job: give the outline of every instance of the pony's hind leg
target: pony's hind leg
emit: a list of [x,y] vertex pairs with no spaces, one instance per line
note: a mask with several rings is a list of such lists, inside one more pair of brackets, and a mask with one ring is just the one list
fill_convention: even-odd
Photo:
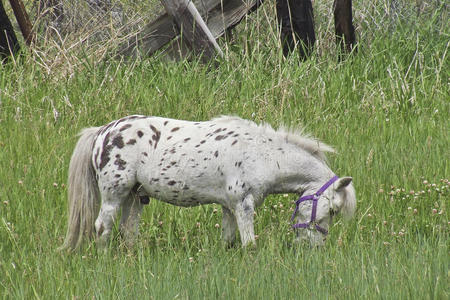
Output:
[[141,201],[140,197],[133,191],[123,205],[122,211],[122,215],[119,229],[124,239],[127,246],[131,248],[134,244],[138,235],[138,227],[141,216],[141,213],[144,205]]
[[113,190],[106,192],[102,192],[101,195],[102,201],[100,209],[99,214],[95,222],[95,226],[97,239],[97,242],[100,247],[104,247],[108,244],[112,229],[118,213],[120,208],[129,196],[131,191],[132,190]]

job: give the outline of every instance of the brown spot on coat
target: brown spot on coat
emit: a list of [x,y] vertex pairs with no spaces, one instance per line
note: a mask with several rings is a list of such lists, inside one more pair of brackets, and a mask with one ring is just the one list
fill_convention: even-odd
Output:
[[161,132],[158,130],[152,125],[150,125],[151,130],[155,133],[154,134],[152,137],[152,139],[155,143],[154,148],[156,149],[161,136]]
[[113,147],[110,145],[108,145],[109,141],[109,135],[110,133],[108,132],[103,141],[102,149],[103,149],[101,154],[100,157],[100,163],[99,167],[101,171],[106,165],[109,161],[110,159],[109,155]]
[[125,124],[125,125],[121,127],[119,131],[121,132],[133,126],[130,124]]
[[129,145],[133,145],[136,144],[136,140],[135,139],[131,139],[125,144]]
[[181,128],[179,127],[175,127],[171,129],[171,132],[174,132],[179,130]]
[[116,159],[114,163],[114,164],[118,166],[118,170],[124,170],[125,168],[126,162],[120,158],[120,155],[116,155]]
[[120,149],[124,147],[124,144],[122,135],[119,134],[115,136],[112,142],[112,146],[118,147]]

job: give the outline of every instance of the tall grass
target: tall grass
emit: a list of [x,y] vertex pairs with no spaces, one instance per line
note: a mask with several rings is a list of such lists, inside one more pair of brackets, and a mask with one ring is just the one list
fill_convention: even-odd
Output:
[[[384,298],[449,299],[449,212],[449,111],[448,9],[445,3],[422,1],[417,9],[408,1],[373,1],[369,4],[355,3],[355,20],[359,35],[359,52],[342,62],[337,62],[329,4],[315,2],[316,27],[319,39],[315,53],[310,60],[300,64],[296,55],[283,59],[276,37],[273,4],[267,3],[238,27],[234,45],[221,42],[227,57],[212,67],[190,61],[167,63],[156,57],[126,62],[99,58],[97,49],[85,44],[46,43],[60,48],[34,50],[0,67],[0,296],[5,299],[38,298],[149,298],[153,299],[190,298]],[[123,249],[117,233],[107,254],[97,252],[93,243],[78,253],[67,255],[55,251],[63,242],[67,212],[66,180],[68,164],[79,131],[82,127],[101,125],[113,119],[136,113],[203,121],[221,114],[232,114],[277,125],[299,126],[338,149],[338,154],[330,156],[330,166],[339,175],[353,176],[358,198],[358,209],[354,219],[346,223],[339,219],[331,229],[326,246],[320,249],[292,245],[293,233],[288,222],[296,195],[271,196],[257,212],[256,221],[257,245],[255,249],[225,248],[220,239],[221,210],[214,205],[185,209],[152,200],[144,210],[139,241],[134,250]],[[60,61],[52,65],[52,58]]]

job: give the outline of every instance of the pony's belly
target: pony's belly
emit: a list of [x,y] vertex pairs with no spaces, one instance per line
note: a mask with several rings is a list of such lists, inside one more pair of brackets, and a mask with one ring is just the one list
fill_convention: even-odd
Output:
[[163,192],[157,189],[148,191],[149,196],[158,200],[164,202],[174,205],[184,207],[191,207],[200,205],[205,204],[218,203],[221,201],[218,201],[212,197],[204,195],[200,195],[195,193],[189,192],[178,192],[177,190],[167,191]]
[[146,194],[151,197],[164,202],[178,206],[187,207],[198,206],[198,205],[215,203],[222,204],[224,199],[220,199],[219,195],[224,194],[213,188],[210,186],[207,187],[203,186],[197,186],[192,183],[194,182],[179,181],[173,180],[162,184],[153,182],[153,184],[144,184],[143,186]]

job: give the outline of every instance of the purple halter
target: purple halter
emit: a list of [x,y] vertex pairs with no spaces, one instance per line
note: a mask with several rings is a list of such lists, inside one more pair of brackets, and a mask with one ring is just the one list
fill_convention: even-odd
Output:
[[333,183],[339,179],[339,176],[335,176],[327,182],[314,194],[300,197],[296,202],[296,207],[291,217],[291,221],[293,221],[296,214],[299,208],[300,203],[305,201],[312,200],[313,201],[312,206],[311,218],[309,222],[305,223],[299,223],[292,225],[293,229],[302,228],[309,228],[312,223],[315,229],[325,235],[329,234],[327,230],[319,226],[316,222],[316,217],[317,205],[319,198]]

